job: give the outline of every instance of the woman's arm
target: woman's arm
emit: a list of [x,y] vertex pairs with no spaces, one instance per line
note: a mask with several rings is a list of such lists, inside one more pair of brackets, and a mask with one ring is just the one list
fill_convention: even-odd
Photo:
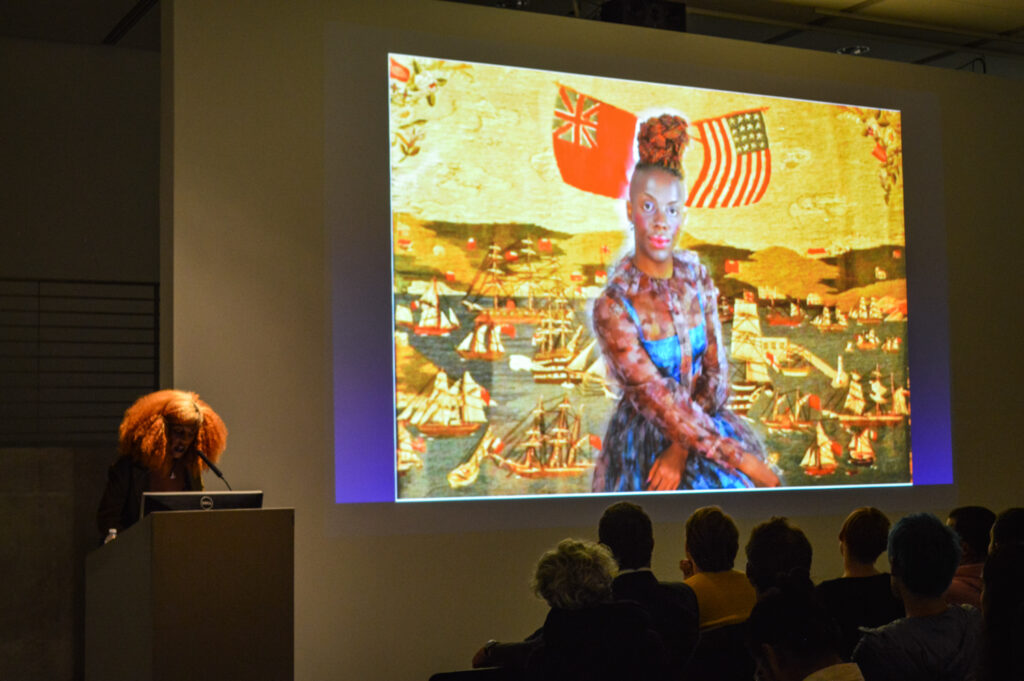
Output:
[[721,323],[718,311],[718,291],[706,267],[698,264],[698,286],[702,299],[707,338],[707,346],[702,364],[701,374],[696,378],[693,399],[708,413],[715,414],[723,408],[728,398],[728,363],[727,350],[722,337]]
[[643,347],[635,325],[620,302],[606,293],[595,301],[593,316],[594,328],[609,370],[623,389],[625,399],[629,399],[638,412],[660,429],[668,441],[706,452],[719,438],[713,419],[673,380],[662,376]]

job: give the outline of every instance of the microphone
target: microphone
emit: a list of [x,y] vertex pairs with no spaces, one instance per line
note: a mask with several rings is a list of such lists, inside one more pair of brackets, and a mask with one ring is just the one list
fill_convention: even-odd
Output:
[[230,485],[224,477],[222,473],[216,465],[200,450],[196,449],[195,451],[199,457],[225,484],[229,490],[233,491]]

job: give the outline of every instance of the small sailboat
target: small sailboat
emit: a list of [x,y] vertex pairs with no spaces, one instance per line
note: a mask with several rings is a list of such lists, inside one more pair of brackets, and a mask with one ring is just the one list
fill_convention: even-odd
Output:
[[465,359],[487,360],[491,361],[500,359],[504,354],[505,348],[502,342],[500,329],[492,324],[486,323],[477,325],[474,329],[456,348],[456,352]]
[[417,450],[423,451],[423,445],[422,441],[416,443],[406,428],[404,422],[399,422],[397,426],[397,434],[398,444],[396,450],[396,464],[397,470],[400,475],[406,475],[412,468],[423,469],[423,462]]
[[869,466],[875,464],[875,455],[871,441],[877,437],[876,431],[866,428],[855,435],[850,444],[849,455],[851,463],[861,466]]
[[835,456],[837,449],[841,451],[839,445],[828,437],[819,421],[816,425],[815,441],[808,447],[800,464],[806,475],[821,476],[833,474],[838,466]]
[[418,320],[413,326],[414,334],[419,335],[436,335],[447,336],[454,329],[460,326],[457,316],[451,308],[444,310],[441,305],[436,277],[416,302],[421,315]]

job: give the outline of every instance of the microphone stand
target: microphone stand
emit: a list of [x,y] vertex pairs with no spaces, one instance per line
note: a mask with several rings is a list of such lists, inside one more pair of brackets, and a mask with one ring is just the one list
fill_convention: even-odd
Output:
[[230,485],[224,477],[224,476],[217,466],[200,450],[196,448],[196,452],[199,457],[225,484],[230,491],[233,491]]

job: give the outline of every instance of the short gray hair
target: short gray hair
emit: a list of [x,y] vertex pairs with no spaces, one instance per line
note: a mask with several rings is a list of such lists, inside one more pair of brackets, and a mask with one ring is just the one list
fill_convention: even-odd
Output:
[[535,594],[544,599],[551,607],[569,610],[576,610],[612,600],[611,584],[618,567],[609,549],[597,543],[572,539],[563,539],[554,550],[544,553],[537,565],[532,585]]

